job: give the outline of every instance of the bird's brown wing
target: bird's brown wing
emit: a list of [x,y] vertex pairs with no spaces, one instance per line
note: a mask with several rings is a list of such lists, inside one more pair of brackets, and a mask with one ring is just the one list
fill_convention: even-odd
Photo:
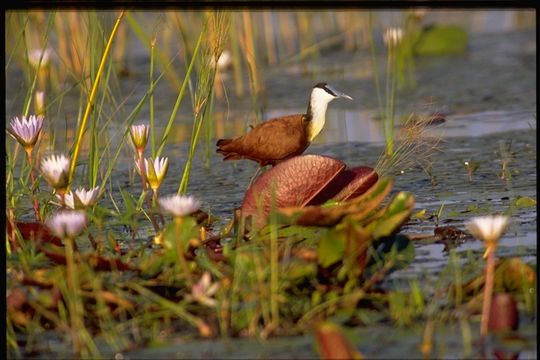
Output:
[[309,144],[307,138],[304,128],[303,115],[299,114],[268,120],[258,125],[246,134],[235,139],[226,145],[225,150],[230,153],[234,153],[242,157],[249,158],[258,161],[272,162],[282,160],[289,157],[303,152]]

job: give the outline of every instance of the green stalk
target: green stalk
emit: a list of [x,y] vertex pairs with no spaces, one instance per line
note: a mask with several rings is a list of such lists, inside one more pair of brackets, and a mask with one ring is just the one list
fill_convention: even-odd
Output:
[[64,242],[65,243],[67,282],[69,292],[68,301],[68,306],[70,315],[72,344],[73,350],[76,354],[79,354],[81,350],[81,340],[79,336],[79,333],[84,326],[82,303],[81,302],[79,285],[78,270],[75,264],[74,255],[74,239],[67,237]]
[[275,216],[272,216],[273,220],[271,224],[270,243],[270,276],[271,274],[270,283],[270,300],[273,329],[278,328],[279,324],[279,305],[278,301],[279,295],[279,258],[277,234],[277,224],[275,221]]
[[373,13],[369,12],[368,22],[369,24],[370,34],[369,39],[371,56],[374,76],[378,105],[379,111],[379,115],[382,121],[384,119],[382,102],[382,98],[379,79],[379,74],[377,65],[375,48],[373,34],[372,18],[372,14]]
[[30,169],[31,188],[33,195],[33,204],[36,222],[40,222],[40,211],[38,195],[37,196],[36,189],[37,185],[35,176],[34,171],[32,153],[32,149],[25,149],[26,151],[27,158]]
[[172,112],[168,122],[161,140],[160,145],[157,152],[156,157],[160,156],[166,141],[170,132],[180,104],[183,97],[185,89],[189,81],[191,72],[201,44],[203,37],[205,33],[205,29],[203,29],[200,34],[196,45],[193,54],[191,61],[188,68],[183,82],[175,104]]
[[[150,126],[151,148],[152,158],[155,159],[155,155],[156,151],[155,146],[155,135],[154,118],[155,120],[154,113],[154,94],[153,90],[150,94]],[[150,62],[150,88],[153,89],[154,87],[154,54],[156,39],[154,38],[151,43]]]
[[84,130],[90,113],[93,108],[93,104],[97,91],[101,76],[102,75],[105,63],[111,48],[112,42],[119,26],[121,20],[124,15],[124,10],[122,10],[116,21],[111,33],[104,52],[102,56],[100,65],[98,69],[94,83],[92,87],[87,106],[77,133],[74,150],[72,155],[69,174],[69,183],[71,184],[75,168]]
[[395,113],[395,100],[397,80],[396,71],[396,54],[394,53],[392,54],[391,71],[390,75],[391,77],[391,82],[390,103],[389,126],[388,132],[389,134],[387,142],[387,154],[391,157],[394,153],[394,135]]
[[186,278],[188,286],[193,286],[193,281],[190,269],[189,268],[186,259],[184,255],[184,248],[183,243],[187,240],[182,237],[181,224],[182,226],[182,217],[174,217],[175,231],[175,243],[177,258],[179,263]]

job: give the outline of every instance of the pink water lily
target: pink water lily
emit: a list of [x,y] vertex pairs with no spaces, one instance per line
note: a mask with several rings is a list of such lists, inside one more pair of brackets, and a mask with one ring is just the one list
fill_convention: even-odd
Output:
[[46,221],[46,225],[55,236],[62,238],[73,238],[81,234],[87,225],[86,214],[81,211],[75,211],[70,210],[59,212],[52,216]]
[[192,286],[191,293],[188,297],[189,300],[199,302],[199,303],[210,307],[214,307],[217,305],[217,301],[211,297],[218,291],[219,287],[219,283],[211,283],[211,276],[209,272],[205,272],[197,283]]
[[7,130],[24,148],[28,150],[33,148],[37,141],[43,125],[44,117],[40,115],[30,115],[29,117],[23,116],[21,118],[17,117],[13,118],[10,122],[10,126]]

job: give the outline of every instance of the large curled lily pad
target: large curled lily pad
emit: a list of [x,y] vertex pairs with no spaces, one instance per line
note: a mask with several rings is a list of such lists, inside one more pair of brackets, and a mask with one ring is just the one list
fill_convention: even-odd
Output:
[[259,177],[247,191],[241,208],[243,217],[253,216],[255,225],[263,225],[273,205],[277,209],[288,209],[284,214],[291,214],[296,209],[306,209],[312,213],[305,215],[313,219],[301,225],[316,225],[331,226],[350,211],[340,215],[334,212],[337,216],[326,218],[327,210],[318,216],[319,206],[329,200],[344,201],[357,198],[363,194],[377,182],[378,176],[374,169],[367,167],[358,167],[346,170],[343,162],[326,156],[316,155],[305,155],[292,158],[277,165]]
[[328,206],[289,207],[280,209],[279,213],[289,220],[288,222],[299,225],[308,226],[333,226],[342,220],[342,218],[348,215],[354,215],[355,219],[359,220],[366,216],[370,215],[381,203],[392,188],[392,180],[388,177],[383,177],[373,185],[362,195],[348,201],[335,203]]
[[272,203],[277,208],[304,206],[310,202],[324,188],[345,169],[345,164],[341,161],[326,156],[314,155],[304,155],[291,158],[278,164],[258,178],[247,191],[241,207],[243,216],[246,217],[251,215],[260,221],[264,222],[272,207]]
[[354,198],[363,194],[378,180],[378,176],[374,169],[370,167],[363,166],[347,169],[340,173],[315,197],[310,201],[308,205],[319,205],[331,199],[338,201],[343,201]]

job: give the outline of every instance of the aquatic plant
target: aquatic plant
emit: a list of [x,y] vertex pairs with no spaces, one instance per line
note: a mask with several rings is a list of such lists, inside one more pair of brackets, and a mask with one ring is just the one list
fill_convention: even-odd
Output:
[[217,307],[217,300],[211,297],[213,297],[219,288],[219,282],[212,283],[211,276],[209,272],[204,272],[199,281],[191,287],[191,294],[186,295],[186,299],[202,304],[209,307]]
[[36,191],[37,187],[34,170],[32,152],[39,138],[43,124],[44,118],[42,115],[30,115],[28,118],[25,116],[13,118],[10,122],[10,126],[7,130],[10,135],[17,140],[17,142],[24,148],[30,170],[31,182],[31,186],[33,194],[33,205],[35,217],[38,222],[40,219],[40,213],[39,202]]
[[159,198],[158,202],[162,209],[176,218],[180,218],[191,214],[199,210],[200,206],[200,201],[195,198],[191,196],[178,195],[175,194]]
[[61,201],[64,201],[66,207],[70,209],[83,209],[91,207],[96,204],[99,193],[99,187],[95,187],[91,189],[87,190],[82,187],[78,187],[74,192],[68,191],[62,199],[62,195],[56,194],[57,198]]
[[43,158],[41,165],[42,174],[47,181],[61,197],[62,201],[62,206],[66,205],[64,199],[70,184],[69,169],[70,169],[71,159],[62,154],[59,155],[53,155]]
[[17,117],[13,118],[10,122],[10,126],[7,130],[9,134],[21,144],[29,157],[29,163],[31,160],[31,153],[39,137],[43,125],[44,117],[41,115],[30,115],[29,117],[23,116],[21,118]]
[[136,125],[132,125],[130,128],[130,137],[135,147],[138,154],[142,157],[142,153],[143,153],[149,138],[149,131],[150,129],[148,125],[144,124],[140,124]]
[[66,271],[66,275],[69,292],[67,299],[67,303],[69,310],[69,314],[71,321],[71,325],[70,329],[72,345],[74,353],[78,354],[83,350],[82,337],[89,335],[86,330],[84,323],[84,308],[82,302],[80,290],[79,276],[76,264],[74,247],[75,239],[87,226],[87,220],[84,212],[76,211],[61,211],[47,220],[46,224],[53,234],[61,238],[65,245]]
[[467,225],[468,230],[476,237],[485,243],[486,250],[483,256],[487,259],[486,270],[486,281],[484,289],[482,314],[480,330],[481,339],[485,337],[488,331],[489,316],[491,311],[491,305],[493,293],[493,284],[495,264],[495,252],[497,247],[497,243],[507,228],[509,220],[507,216],[489,216],[473,218]]

